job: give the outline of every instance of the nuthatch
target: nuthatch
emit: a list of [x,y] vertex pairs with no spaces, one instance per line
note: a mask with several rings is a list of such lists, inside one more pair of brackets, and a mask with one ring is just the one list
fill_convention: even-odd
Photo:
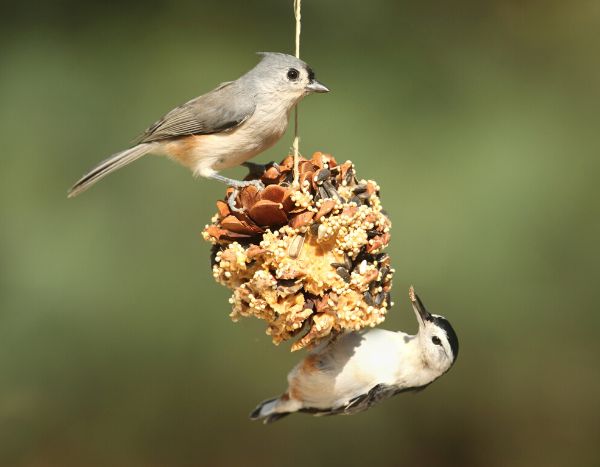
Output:
[[262,59],[255,67],[237,80],[223,83],[212,91],[173,109],[145,131],[133,147],[113,155],[98,165],[80,179],[68,192],[69,197],[76,196],[110,173],[150,153],[165,155],[191,169],[194,174],[218,180],[237,188],[250,184],[261,184],[256,181],[244,182],[222,177],[217,171],[239,165],[275,144],[283,135],[287,128],[290,112],[299,101],[308,94],[329,92],[328,88],[316,80],[314,72],[306,63],[289,54],[261,53]]
[[450,369],[457,357],[459,347],[457,335],[451,325],[444,317],[429,313],[411,286],[410,293],[411,302],[419,324],[419,329],[416,335],[379,329],[347,333],[335,338],[313,351],[288,374],[288,390],[279,397],[263,402],[251,413],[250,418],[254,420],[262,419],[267,424],[295,412],[301,412],[320,415],[353,414],[368,409],[376,403],[402,392],[422,390]]

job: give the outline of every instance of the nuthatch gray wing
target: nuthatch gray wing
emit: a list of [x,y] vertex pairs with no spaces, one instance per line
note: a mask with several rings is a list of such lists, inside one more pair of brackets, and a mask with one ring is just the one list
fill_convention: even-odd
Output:
[[275,144],[283,135],[287,128],[290,112],[299,101],[308,94],[328,92],[328,88],[317,81],[311,68],[304,62],[290,55],[269,52],[260,54],[263,59],[251,70],[237,80],[223,83],[215,89],[172,110],[145,131],[133,147],[115,154],[98,165],[80,179],[68,192],[69,197],[76,196],[110,173],[150,153],[165,155],[191,169],[194,174],[218,180],[238,188],[257,181],[243,182],[220,176],[217,171],[239,165]]
[[430,314],[411,287],[411,302],[419,324],[419,329],[416,335],[377,329],[348,333],[337,337],[315,349],[288,374],[288,390],[280,397],[263,402],[251,413],[250,418],[254,420],[261,419],[268,424],[294,412],[302,412],[320,415],[353,414],[368,409],[376,403],[401,392],[421,390],[448,371],[458,356],[458,338],[450,323],[442,316]]

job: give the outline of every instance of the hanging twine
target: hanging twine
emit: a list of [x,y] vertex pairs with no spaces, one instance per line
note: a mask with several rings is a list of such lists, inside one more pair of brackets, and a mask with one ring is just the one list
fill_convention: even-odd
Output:
[[[299,148],[298,113],[298,106],[296,105],[294,113],[294,137],[293,144],[294,166],[294,186],[298,186],[299,171],[298,170]],[[300,59],[300,45],[301,23],[301,0],[294,0],[295,31],[295,56]]]

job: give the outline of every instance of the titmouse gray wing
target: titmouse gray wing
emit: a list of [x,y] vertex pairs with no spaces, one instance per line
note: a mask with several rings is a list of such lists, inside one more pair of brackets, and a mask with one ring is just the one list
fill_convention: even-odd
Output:
[[243,90],[237,81],[223,83],[211,92],[195,98],[172,110],[151,126],[137,139],[135,143],[148,143],[181,136],[216,133],[232,129],[240,125],[254,113],[255,105],[251,95]]

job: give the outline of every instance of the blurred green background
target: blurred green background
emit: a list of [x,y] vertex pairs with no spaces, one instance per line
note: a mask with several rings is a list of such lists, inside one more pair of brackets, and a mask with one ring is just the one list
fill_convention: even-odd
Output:
[[[309,97],[300,107],[301,149],[305,155],[319,149],[355,162],[362,177],[377,180],[394,225],[390,251],[395,269],[395,303],[383,327],[413,331],[417,328],[405,293],[413,283],[431,310],[449,317],[461,338],[461,354],[453,370],[421,394],[399,396],[357,416],[320,418],[296,415],[268,427],[246,419],[256,403],[285,389],[285,374],[302,355],[272,346],[261,321],[229,322],[228,291],[213,281],[209,266],[209,246],[199,235],[225,188],[214,181],[194,180],[186,170],[161,158],[147,158],[111,176],[76,200],[66,200],[66,189],[96,162],[127,145],[139,132],[170,108],[241,74],[257,63],[256,50],[293,51],[292,1],[86,2],[63,1],[3,4],[0,34],[0,455],[0,466],[251,466],[310,465],[525,466],[600,466],[600,341],[598,337],[600,118],[600,5],[593,1],[477,1],[435,2],[304,0],[302,54],[333,93]],[[282,160],[293,139],[290,131],[278,145],[257,160]]]

